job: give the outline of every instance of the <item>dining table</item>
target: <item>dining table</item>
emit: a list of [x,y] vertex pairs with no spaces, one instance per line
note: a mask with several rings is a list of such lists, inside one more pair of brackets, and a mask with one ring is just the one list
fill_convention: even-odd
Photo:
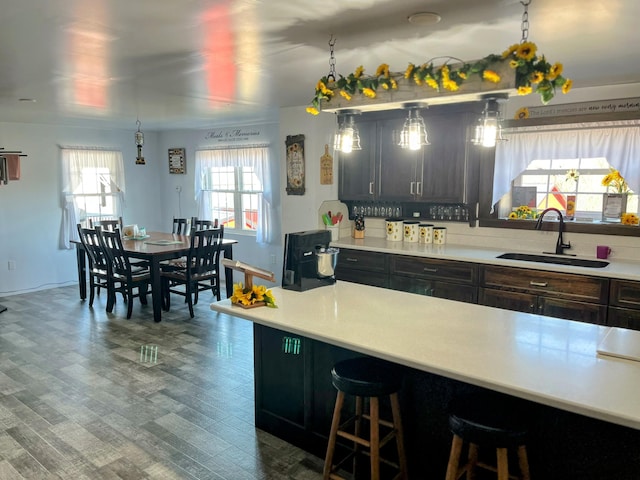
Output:
[[[143,237],[133,238],[123,237],[123,246],[130,258],[145,260],[149,262],[154,322],[161,322],[162,315],[161,270],[161,262],[185,256],[189,252],[191,236],[187,235],[150,231]],[[81,300],[86,299],[87,289],[87,258],[82,244],[79,240],[73,242],[76,247],[76,251],[78,270],[79,291]],[[223,238],[221,248],[224,258],[233,259],[232,246],[237,243],[237,240]],[[227,298],[231,297],[233,290],[233,270],[225,267],[224,274]]]

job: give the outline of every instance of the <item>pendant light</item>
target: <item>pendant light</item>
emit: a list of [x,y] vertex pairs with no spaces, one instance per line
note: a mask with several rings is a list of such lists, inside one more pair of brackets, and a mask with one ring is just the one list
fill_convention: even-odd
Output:
[[334,137],[334,149],[343,153],[349,153],[355,150],[361,150],[359,131],[355,123],[354,117],[362,112],[352,109],[340,111],[338,117],[338,130]]
[[485,107],[480,117],[477,121],[472,144],[488,148],[495,147],[497,141],[501,141],[505,140],[502,136],[502,120],[500,112],[500,103],[506,101],[508,94],[492,94],[482,97],[485,101]]
[[142,154],[142,147],[144,143],[144,136],[140,129],[141,127],[141,123],[138,118],[136,122],[137,127],[137,131],[135,132],[134,137],[135,143],[137,147],[137,151],[136,164],[145,165],[145,160]]
[[422,148],[422,146],[429,145],[428,137],[425,124],[419,110],[422,108],[427,108],[426,104],[419,102],[414,103],[408,103],[403,105],[404,108],[408,109],[408,116],[404,123],[400,136],[399,146],[404,149],[414,150],[418,150]]

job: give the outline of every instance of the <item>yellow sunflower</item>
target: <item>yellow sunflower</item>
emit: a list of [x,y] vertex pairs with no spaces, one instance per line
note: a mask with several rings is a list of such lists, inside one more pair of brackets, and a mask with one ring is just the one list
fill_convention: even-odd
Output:
[[362,65],[361,65],[357,67],[354,73],[354,77],[356,78],[360,78],[364,71],[364,69]]
[[366,97],[371,98],[376,98],[376,91],[370,88],[364,88],[362,91],[362,92]]
[[562,74],[563,69],[563,65],[560,63],[555,63],[550,67],[549,72],[547,77],[549,80],[553,80],[557,78],[558,76]]
[[522,86],[518,87],[518,95],[527,95],[531,93],[532,91],[532,87],[527,85]]
[[532,73],[530,79],[532,84],[533,83],[538,83],[544,80],[544,75],[542,72],[536,71]]
[[537,46],[532,42],[524,42],[519,44],[515,50],[515,56],[526,61],[530,61],[534,58],[536,54]]
[[530,114],[530,113],[527,107],[522,107],[516,111],[514,118],[517,119],[524,119],[529,118]]
[[348,101],[352,100],[350,99],[352,98],[350,94],[344,90],[340,90],[340,95]]
[[492,70],[484,70],[483,74],[483,78],[491,82],[496,83],[500,82],[501,78],[499,74],[496,72]]
[[389,76],[389,65],[385,63],[384,63],[380,65],[379,65],[376,71],[376,77],[383,75],[388,78]]
[[310,106],[306,108],[306,112],[311,114],[313,115],[317,115],[319,114],[319,110],[316,108],[312,106]]
[[572,86],[573,83],[571,79],[567,79],[562,86],[562,90],[563,94],[565,94],[569,92],[571,90]]
[[621,223],[624,225],[638,225],[639,221],[639,216],[633,213],[624,213],[621,219]]
[[413,63],[409,63],[407,69],[405,70],[404,77],[406,79],[410,79],[413,74],[415,69],[415,65]]

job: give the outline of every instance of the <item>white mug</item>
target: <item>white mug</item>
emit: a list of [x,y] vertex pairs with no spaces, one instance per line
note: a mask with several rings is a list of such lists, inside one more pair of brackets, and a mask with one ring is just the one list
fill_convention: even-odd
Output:
[[419,223],[418,221],[404,221],[403,223],[404,237],[404,241],[410,243],[417,243],[419,235],[418,227]]
[[442,245],[446,244],[446,227],[434,227],[433,230],[433,243],[435,244]]
[[391,241],[403,241],[403,223],[402,219],[396,218],[389,218],[385,220],[386,232],[386,240]]
[[419,232],[419,243],[430,244],[433,240],[433,232],[434,224],[419,224],[418,228]]

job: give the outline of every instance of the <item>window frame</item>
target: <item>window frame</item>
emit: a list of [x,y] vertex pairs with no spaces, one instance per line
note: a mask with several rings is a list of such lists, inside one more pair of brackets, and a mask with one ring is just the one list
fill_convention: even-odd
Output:
[[[478,154],[480,164],[479,187],[479,204],[478,227],[505,228],[520,230],[532,230],[535,224],[535,220],[520,220],[516,221],[498,218],[497,208],[492,209],[493,178],[495,163],[495,147],[493,148],[484,148]],[[561,125],[573,123],[583,123],[628,120],[635,120],[640,119],[640,112],[624,112],[600,114],[552,117],[532,119],[508,120],[503,123],[504,128],[548,125]],[[564,222],[565,232],[640,237],[640,226],[631,226],[616,224]],[[558,229],[553,222],[543,222],[542,229],[551,231]]]

